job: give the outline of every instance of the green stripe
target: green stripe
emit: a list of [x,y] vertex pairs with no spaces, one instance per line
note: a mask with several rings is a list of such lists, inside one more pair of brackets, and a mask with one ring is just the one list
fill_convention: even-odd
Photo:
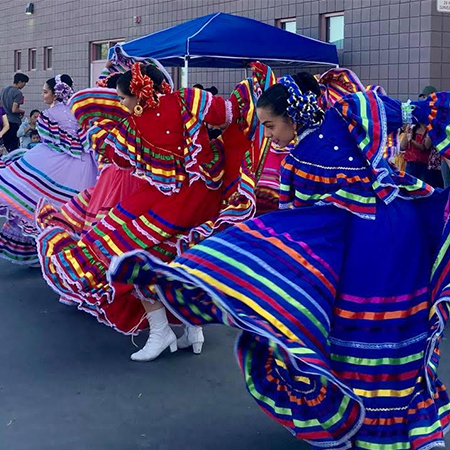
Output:
[[432,269],[431,277],[432,279],[435,273],[442,261],[450,245],[450,235],[448,235],[444,243],[440,248],[439,252]]
[[247,266],[229,257],[222,253],[200,244],[195,247],[196,249],[224,262],[233,267],[239,270],[250,277],[258,281],[267,288],[295,307],[298,311],[305,315],[320,331],[324,336],[328,336],[328,332],[312,313],[299,302],[290,296],[282,289],[270,280],[258,274]]
[[338,421],[342,419],[347,408],[350,402],[350,398],[347,396],[345,396],[342,401],[338,411],[334,416],[322,424],[322,426],[326,429],[327,429],[335,425]]
[[440,408],[439,408],[438,412],[439,416],[441,416],[445,413],[450,410],[450,403],[449,403],[444,406]]
[[142,248],[145,249],[149,247],[140,239],[133,233],[130,231],[127,225],[123,225],[122,229],[123,229],[125,233],[131,240]]
[[442,426],[439,420],[432,425],[428,427],[425,427],[415,428],[409,431],[409,435],[412,436],[428,435],[432,433]]
[[345,362],[350,364],[371,366],[386,365],[399,365],[406,364],[410,362],[416,361],[423,358],[424,353],[423,351],[406,357],[400,358],[359,358],[342,355],[331,354],[330,356],[332,360],[341,362]]
[[4,185],[0,185],[0,189],[7,195],[17,203],[18,203],[26,209],[31,212],[34,212],[34,207],[31,207],[17,196],[12,192],[7,189]]
[[365,148],[370,142],[370,137],[368,133],[369,126],[369,122],[367,114],[368,105],[365,97],[362,93],[358,93],[356,94],[360,101],[361,105],[360,112],[361,114],[362,126],[366,133],[366,137],[364,139],[359,145],[360,149],[366,152]]
[[274,411],[278,414],[292,417],[292,412],[290,408],[281,408],[276,405],[273,399],[270,398],[261,394],[257,391],[252,378],[250,374],[251,370],[251,359],[252,355],[251,350],[253,350],[255,346],[255,343],[252,343],[249,350],[247,351],[245,359],[245,377],[247,386],[252,396],[256,399],[264,403],[270,407]]
[[399,442],[392,444],[376,444],[368,442],[357,440],[356,439],[355,446],[356,446],[369,450],[406,450],[410,449],[410,442]]
[[447,125],[445,129],[447,138],[443,141],[435,146],[438,151],[441,152],[444,148],[450,144],[450,125]]
[[366,197],[360,196],[341,189],[336,192],[336,194],[344,198],[354,200],[354,201],[359,203],[374,204],[376,203],[376,200],[374,196]]

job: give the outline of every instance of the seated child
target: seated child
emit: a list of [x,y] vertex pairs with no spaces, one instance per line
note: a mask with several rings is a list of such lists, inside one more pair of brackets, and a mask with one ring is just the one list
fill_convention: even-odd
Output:
[[37,145],[39,142],[40,144],[40,138],[39,134],[37,130],[32,130],[30,134],[31,141],[27,146],[28,149],[30,149]]

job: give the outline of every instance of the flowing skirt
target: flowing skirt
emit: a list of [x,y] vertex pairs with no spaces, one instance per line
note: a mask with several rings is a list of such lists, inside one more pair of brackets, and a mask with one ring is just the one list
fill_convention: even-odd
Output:
[[8,260],[13,263],[30,265],[38,263],[35,241],[34,237],[37,231],[35,224],[35,213],[37,204],[40,198],[44,197],[55,206],[59,206],[65,203],[79,192],[94,184],[97,176],[97,167],[92,155],[83,153],[80,159],[53,150],[44,144],[38,144],[32,149],[24,152],[22,148],[10,154],[0,167],[0,215],[7,219],[0,234],[0,257]]
[[401,449],[425,450],[435,446],[444,446],[444,435],[450,423],[450,403],[445,389],[438,377],[439,343],[449,313],[450,286],[450,227],[448,223],[442,240],[446,193],[415,201],[396,200],[387,206],[378,202],[376,220],[366,220],[333,206],[308,207],[271,213],[235,226],[197,245],[170,264],[165,264],[147,253],[138,251],[115,259],[110,269],[110,277],[118,283],[125,279],[144,291],[149,284],[154,285],[160,297],[171,311],[185,322],[196,325],[219,323],[242,329],[237,345],[237,357],[249,392],[265,413],[315,448],[372,450]]

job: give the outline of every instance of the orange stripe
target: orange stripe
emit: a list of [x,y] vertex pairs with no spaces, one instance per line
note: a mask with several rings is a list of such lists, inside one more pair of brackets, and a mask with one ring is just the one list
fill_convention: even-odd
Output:
[[366,418],[364,420],[364,424],[367,425],[377,426],[382,425],[388,425],[406,423],[408,418],[404,417],[393,417],[391,418],[372,418],[374,419]]
[[292,164],[284,163],[284,167],[298,174],[303,178],[328,184],[332,184],[337,183],[338,179],[344,179],[351,183],[361,181],[361,182],[370,183],[370,177],[365,177],[361,178],[360,176],[347,177],[344,173],[339,173],[334,177],[324,177],[311,174],[295,168]]
[[31,220],[35,219],[34,218],[34,214],[32,214],[27,210],[22,207],[19,203],[17,203],[7,196],[2,193],[0,193],[0,197],[4,199],[5,201],[11,205],[20,212]]
[[408,409],[408,415],[411,415],[416,413],[421,409],[427,408],[435,401],[432,399],[427,399],[426,401],[420,402],[418,403],[416,408],[412,408]]
[[279,249],[283,251],[290,256],[304,267],[311,272],[328,288],[330,292],[334,295],[336,295],[335,288],[331,282],[318,270],[312,265],[303,257],[297,252],[293,250],[282,242],[276,237],[269,237],[263,236],[260,232],[255,230],[252,230],[244,223],[237,225],[239,227],[249,234],[263,240],[268,241]]
[[405,318],[411,315],[423,310],[428,309],[428,303],[429,302],[425,301],[414,307],[407,310],[400,311],[386,312],[374,313],[376,312],[354,312],[336,308],[335,312],[338,316],[350,319],[376,320],[393,319],[398,319]]

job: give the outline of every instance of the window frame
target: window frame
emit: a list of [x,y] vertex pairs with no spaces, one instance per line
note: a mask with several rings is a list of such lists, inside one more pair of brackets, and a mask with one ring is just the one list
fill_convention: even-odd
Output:
[[[36,71],[37,69],[37,48],[29,48],[28,53],[28,71]],[[33,53],[34,54],[34,62],[33,60]]]
[[328,28],[327,23],[329,18],[341,16],[344,18],[344,27],[343,40],[343,44],[342,48],[337,48],[338,51],[342,51],[344,50],[345,42],[345,11],[337,11],[339,12],[327,13],[321,14],[320,21],[320,39],[325,42],[332,44],[332,43],[328,41],[329,37],[327,36],[328,32]]
[[[53,46],[45,46],[44,49],[44,70],[52,70],[53,68]],[[51,58],[49,58],[49,50],[51,53]],[[51,60],[51,64],[49,64],[49,59]]]
[[22,72],[22,50],[15,50],[14,53],[14,72]]
[[126,39],[122,38],[117,38],[119,39],[111,39],[95,41],[91,41],[89,44],[89,55],[90,63],[92,63],[96,61],[106,61],[103,59],[94,59],[95,53],[95,46],[98,45],[104,44],[108,44],[108,49],[112,47],[118,43],[124,43]]
[[285,31],[292,32],[288,30],[286,30],[285,25],[286,23],[290,23],[294,22],[295,24],[295,34],[297,34],[297,17],[291,17],[287,18],[281,18],[276,20],[276,27],[281,29]]

